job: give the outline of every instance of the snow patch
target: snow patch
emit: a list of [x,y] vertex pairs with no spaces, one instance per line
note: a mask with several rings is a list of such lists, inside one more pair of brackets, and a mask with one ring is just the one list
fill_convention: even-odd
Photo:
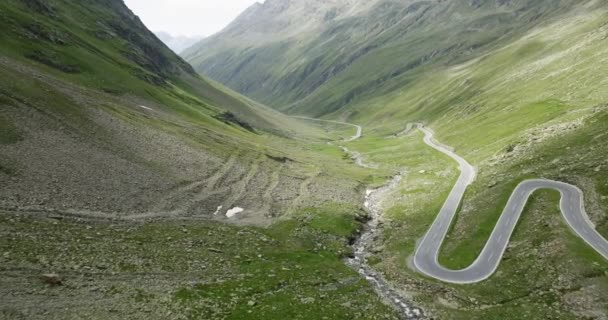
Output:
[[238,214],[244,211],[244,209],[239,207],[236,207],[231,209],[226,212],[226,217],[228,218],[232,218]]
[[224,206],[219,205],[221,206],[218,206],[216,211],[215,211],[213,215],[216,216],[219,214],[223,207]]
[[142,105],[138,106],[143,109],[144,109],[148,110],[153,111],[153,109]]

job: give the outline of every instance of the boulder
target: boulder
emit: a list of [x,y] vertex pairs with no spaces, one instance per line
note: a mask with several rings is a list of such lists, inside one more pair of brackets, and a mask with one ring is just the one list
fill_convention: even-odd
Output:
[[52,286],[57,286],[62,285],[62,281],[61,277],[57,274],[53,273],[48,273],[40,276],[40,278],[43,282]]

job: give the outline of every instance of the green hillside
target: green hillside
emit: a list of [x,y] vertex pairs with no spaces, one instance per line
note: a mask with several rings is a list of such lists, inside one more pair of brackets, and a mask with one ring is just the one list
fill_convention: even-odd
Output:
[[[397,317],[375,294],[372,287],[341,261],[351,250],[348,243],[361,227],[364,215],[361,206],[363,184],[382,181],[382,177],[358,168],[328,141],[352,135],[350,128],[329,128],[293,119],[197,75],[193,68],[163,45],[120,0],[9,0],[0,2],[0,134],[0,296],[0,319],[151,319],[218,318],[233,310],[236,317],[250,316],[262,319],[282,319],[285,314],[338,314],[348,318],[360,315],[361,310],[373,310],[368,319]],[[269,292],[281,297],[268,309]],[[227,212],[235,207],[245,210],[231,217]],[[326,285],[331,295],[317,290]],[[310,299],[326,302],[322,305],[310,303]]]
[[[410,261],[418,243],[434,220],[458,174],[456,162],[423,144],[421,132],[406,130],[411,122],[423,122],[441,143],[448,145],[477,168],[478,177],[468,190],[439,258],[442,265],[455,270],[470,266],[484,246],[516,184],[528,178],[546,178],[574,184],[584,192],[586,211],[598,231],[608,238],[608,90],[606,84],[608,45],[608,8],[602,1],[546,0],[370,0],[270,0],[253,5],[223,31],[205,39],[179,57],[150,32],[122,0],[4,0],[0,7],[0,188],[0,319],[402,319],[405,313],[392,298],[396,296],[421,309],[431,319],[605,319],[608,315],[608,262],[571,231],[560,216],[559,195],[545,190],[535,194],[525,209],[498,269],[489,279],[472,285],[451,285],[416,273]],[[347,265],[362,231],[367,236],[362,259],[370,266],[365,275]],[[354,128],[343,124],[292,118],[279,111],[362,125],[363,135],[353,141]],[[390,181],[400,172],[403,179],[381,192],[367,192]],[[370,280],[369,271],[380,273],[388,285]]]
[[[424,122],[436,132],[438,140],[452,147],[474,165],[480,174],[468,193],[439,260],[448,268],[464,268],[471,264],[485,244],[511,192],[520,181],[531,178],[546,178],[577,184],[585,193],[585,206],[599,232],[608,237],[608,178],[605,139],[608,92],[605,87],[606,23],[608,12],[602,1],[418,1],[416,2],[374,1],[355,7],[348,1],[333,1],[310,14],[331,19],[314,20],[294,4],[277,11],[275,7],[287,2],[271,1],[251,8],[275,19],[265,18],[266,24],[254,19],[255,15],[244,15],[225,30],[183,55],[198,71],[284,111],[363,124],[365,137],[348,145],[351,150],[359,151],[367,162],[380,165],[378,170],[407,171],[399,188],[386,198],[383,230],[368,260],[399,289],[439,319],[600,319],[607,314],[608,263],[571,232],[560,217],[557,195],[546,191],[534,196],[527,208],[496,274],[485,282],[468,286],[447,285],[424,277],[412,270],[410,260],[417,242],[429,228],[457,176],[456,164],[422,144],[422,134],[399,135],[409,122]],[[297,23],[282,25],[290,17]],[[253,79],[265,79],[259,86]]]
[[281,110],[318,116],[334,111],[362,98],[385,93],[416,80],[420,74],[435,66],[455,65],[482,55],[511,39],[520,36],[529,29],[585,7],[580,1],[474,1],[462,0],[440,1],[380,1],[361,2],[344,0],[328,1],[317,1],[305,7],[300,7],[299,2],[290,3],[280,0],[270,0],[261,5],[255,5],[223,31],[202,41],[182,54],[198,71],[240,92]]
[[[324,139],[326,134],[228,90],[221,85],[197,76],[191,67],[158,40],[121,1],[95,1],[85,4],[60,1],[15,1],[4,1],[0,6],[2,29],[8,31],[2,33],[0,91],[2,95],[3,153],[1,164],[5,172],[13,172],[24,177],[3,185],[3,206],[45,206],[96,211],[134,210],[142,213],[157,208],[153,202],[176,186],[194,180],[207,180],[232,155],[246,173],[253,163],[270,164],[272,160],[256,161],[266,154],[298,156],[299,148],[290,148],[286,139]],[[115,188],[130,190],[120,199],[116,199]],[[121,169],[106,171],[117,161]],[[78,190],[85,186],[92,188],[81,195]]]
[[[608,93],[603,84],[605,71],[601,58],[608,49],[603,40],[607,33],[605,22],[608,12],[587,7],[570,13],[559,20],[530,30],[521,37],[509,41],[481,57],[460,64],[434,68],[412,82],[385,95],[359,101],[336,113],[335,118],[350,115],[355,123],[367,123],[380,138],[402,131],[408,121],[425,121],[435,130],[440,141],[452,146],[478,169],[479,175],[468,195],[439,260],[449,268],[464,268],[474,261],[490,234],[507,200],[517,183],[528,178],[545,178],[568,182],[578,186],[585,191],[585,206],[597,228],[604,236],[608,236],[608,205],[605,137]],[[529,319],[594,319],[606,314],[606,302],[602,293],[608,285],[608,263],[569,230],[559,212],[558,195],[545,192],[535,196],[528,207],[496,275],[485,282],[467,287],[433,284],[434,289],[411,289],[452,319],[501,319],[515,313]],[[416,242],[433,220],[455,177],[453,163],[437,155],[420,156],[420,135],[414,135],[397,161],[412,172],[399,193],[401,200],[391,203],[389,214],[396,224],[385,230],[387,251],[379,255],[377,268],[402,280],[421,277],[408,270],[405,260],[412,253]],[[368,149],[370,161],[380,162],[380,144],[370,138],[369,143],[351,147],[356,150]],[[446,290],[439,300],[436,293]]]

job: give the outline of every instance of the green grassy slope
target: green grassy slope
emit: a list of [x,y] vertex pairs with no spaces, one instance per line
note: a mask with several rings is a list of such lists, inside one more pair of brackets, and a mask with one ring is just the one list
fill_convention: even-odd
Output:
[[[515,185],[524,179],[542,177],[574,183],[585,191],[587,209],[599,231],[608,237],[607,195],[605,183],[608,179],[605,140],[608,92],[605,88],[606,10],[601,2],[445,1],[418,3],[419,10],[404,14],[403,8],[411,4],[390,2],[364,14],[330,22],[318,28],[333,28],[330,36],[323,32],[299,34],[273,44],[247,45],[241,50],[224,33],[219,40],[200,43],[210,51],[190,60],[201,63],[199,69],[234,88],[273,101],[275,107],[362,124],[366,128],[364,138],[349,145],[352,150],[362,151],[366,160],[380,165],[380,170],[408,169],[400,189],[384,204],[387,211],[384,234],[376,246],[384,249],[369,260],[398,287],[415,296],[414,300],[441,319],[501,319],[513,317],[531,319],[592,319],[605,317],[608,304],[605,295],[608,263],[587,247],[565,226],[559,214],[556,194],[543,192],[532,198],[497,274],[487,281],[473,286],[451,286],[422,277],[408,268],[408,257],[414,252],[416,240],[423,236],[438,211],[456,176],[455,164],[422,144],[420,134],[397,138],[392,136],[403,130],[408,122],[423,121],[436,131],[438,140],[451,146],[479,169],[479,177],[469,191],[440,258],[442,263],[452,268],[467,267],[479,253]],[[233,73],[215,70],[220,64],[215,52],[231,48],[243,56],[256,54],[251,63]],[[251,85],[246,78],[254,74],[266,80],[264,87]],[[261,69],[269,55],[274,56],[276,64]],[[356,57],[343,69],[345,58],[340,55]],[[296,68],[302,72],[292,79],[287,75]],[[238,54],[233,54],[230,61],[239,61]],[[361,56],[355,48],[367,48]]]
[[[339,149],[324,142],[351,134],[345,130],[297,122],[199,76],[145,31],[120,34],[143,27],[119,1],[9,1],[0,4],[0,22],[7,33],[0,34],[0,188],[2,204],[1,296],[12,297],[0,303],[0,314],[15,318],[64,318],[76,295],[95,304],[77,307],[78,315],[101,319],[122,319],[126,313],[136,318],[203,317],[284,319],[312,317],[390,319],[396,316],[375,297],[369,286],[339,261],[349,251],[348,240],[357,230],[364,185],[379,185],[394,173],[406,169],[402,184],[384,204],[386,220],[370,262],[418,305],[439,319],[579,319],[607,317],[608,264],[570,233],[558,214],[556,194],[541,192],[532,199],[496,276],[472,287],[447,285],[420,276],[408,267],[409,256],[435,216],[457,174],[454,163],[423,144],[419,133],[394,138],[410,121],[423,121],[436,131],[438,140],[450,145],[479,169],[479,178],[471,188],[441,256],[441,262],[454,269],[468,265],[479,252],[513,187],[523,179],[540,176],[578,184],[585,191],[587,211],[602,233],[607,235],[608,182],[605,137],[607,118],[604,62],[607,14],[599,1],[465,1],[413,2],[369,1],[367,6],[343,6],[348,0],[327,1],[321,16],[297,10],[307,22],[292,30],[287,19],[276,22],[286,32],[259,42],[260,33],[241,46],[222,42],[208,51],[218,60],[205,66],[236,75],[224,82],[254,96],[302,113],[345,119],[365,126],[364,138],[346,145],[380,168],[374,171],[357,168]],[[218,205],[245,207],[246,213],[236,221],[213,215]],[[50,287],[40,282],[38,274],[58,271],[65,279],[65,287]],[[222,225],[199,218],[266,225],[276,221],[267,228]],[[161,219],[151,225],[127,221],[138,218]],[[41,218],[31,214],[15,216],[15,211],[45,211]],[[286,1],[266,1],[278,13]],[[236,27],[227,29],[237,38],[243,36]],[[295,29],[300,44],[289,43]],[[257,30],[272,31],[273,21]],[[318,37],[317,27],[330,28]],[[108,310],[107,300],[117,306]]]
[[[188,101],[188,97],[180,96],[170,90],[173,86],[180,86],[208,106],[230,111],[263,129],[278,129],[287,131],[287,125],[281,128],[276,127],[282,123],[265,119],[269,112],[264,107],[247,102],[237,95],[227,92],[195,74],[192,68],[157,39],[121,1],[93,1],[85,7],[81,4],[58,1],[45,2],[32,0],[33,1],[5,1],[2,5],[2,28],[7,31],[2,34],[2,49],[4,54],[29,63],[34,63],[60,78],[115,95],[130,94],[160,100],[151,93],[164,89],[166,93],[170,93],[183,101]],[[82,19],[95,14],[96,19]],[[291,124],[289,119],[283,117],[282,121]],[[199,92],[192,92],[191,87],[196,87]]]
[[422,72],[434,66],[453,65],[481,55],[537,25],[584,6],[580,1],[460,1],[372,1],[366,4],[346,0],[316,3],[308,11],[299,7],[297,2],[291,3],[283,10],[275,9],[284,3],[276,0],[249,9],[256,14],[245,13],[224,31],[203,41],[182,55],[199,71],[242,93],[282,110],[317,116],[321,116],[367,97],[389,92],[416,80]]
[[[221,187],[230,187],[241,174],[261,172],[255,178],[265,183],[275,170],[273,161],[264,155],[306,158],[296,140],[305,138],[319,141],[327,136],[322,130],[288,117],[198,76],[191,67],[157,39],[121,1],[94,1],[86,4],[60,1],[13,0],[0,3],[2,33],[0,51],[0,93],[3,154],[1,160],[2,170],[13,174],[3,176],[3,206],[73,209],[107,212],[124,211],[144,212],[169,210],[158,203],[162,194],[180,190],[180,185],[211,179],[230,155],[237,159],[235,166],[219,172],[228,175],[215,177]],[[203,212],[230,200],[214,199],[204,206]],[[302,169],[304,177],[317,171]],[[251,189],[252,194],[259,191],[263,184]]]
[[153,217],[166,214],[211,217],[218,207],[245,206],[244,222],[267,225],[275,217],[294,212],[303,207],[331,202],[359,204],[361,184],[378,178],[354,166],[337,148],[325,144],[328,139],[353,134],[344,130],[333,137],[329,129],[291,118],[196,75],[191,68],[150,33],[121,1],[97,1],[82,3],[55,1],[13,0],[0,3],[2,33],[0,51],[0,149],[2,207],[11,210],[49,210],[90,215],[119,215]]
[[[396,314],[377,297],[368,283],[341,261],[350,252],[349,241],[361,228],[363,184],[381,180],[381,175],[357,168],[339,149],[326,141],[352,135],[351,128],[332,128],[295,120],[196,75],[193,70],[152,35],[120,0],[8,0],[0,3],[0,132],[0,296],[0,319],[143,319],[193,318],[278,319],[328,315],[337,319],[397,319]],[[58,273],[62,286],[51,285],[40,279],[45,273]],[[239,206],[246,210],[233,218],[226,217],[226,210]]]
[[[329,207],[303,210],[296,215],[297,219],[280,222],[269,228],[241,227],[209,221],[161,221],[146,223],[105,223],[93,220],[57,220],[52,217],[18,216],[0,213],[0,222],[4,229],[0,243],[2,267],[0,271],[1,293],[8,298],[0,302],[0,316],[4,319],[63,319],[77,317],[92,319],[165,319],[169,318],[202,319],[296,319],[330,317],[334,319],[399,319],[393,310],[382,302],[366,281],[342,262],[342,258],[350,249],[344,235],[353,233],[360,225],[349,218],[356,207]],[[47,272],[57,272],[62,278],[62,286],[50,286],[39,280],[38,275]],[[341,227],[329,225],[328,221],[339,221]]]
[[[436,311],[438,316],[452,319],[500,319],[517,314],[529,319],[583,319],[605,317],[607,302],[603,294],[607,285],[607,262],[590,249],[565,226],[559,213],[557,194],[543,192],[534,196],[526,211],[497,274],[485,282],[470,286],[450,286],[424,278],[407,268],[407,258],[413,253],[416,242],[428,228],[456,177],[455,164],[441,155],[434,153],[421,143],[419,134],[408,137],[388,138],[404,129],[408,121],[423,121],[436,131],[438,140],[451,146],[478,168],[479,176],[469,191],[440,258],[441,262],[451,268],[465,268],[476,258],[493,228],[509,196],[518,182],[528,178],[546,178],[569,182],[584,189],[587,210],[600,232],[608,237],[608,196],[605,185],[608,180],[605,140],[608,92],[605,88],[603,57],[608,49],[604,40],[607,34],[605,10],[579,10],[560,20],[534,29],[479,58],[454,66],[438,67],[392,93],[358,101],[351,106],[332,115],[337,118],[350,116],[350,121],[367,125],[368,137],[350,146],[355,150],[363,150],[369,161],[408,168],[408,174],[401,189],[387,206],[390,221],[382,241],[387,249],[375,258],[377,267],[412,292],[420,293],[419,300]],[[388,159],[386,150],[400,150]]]

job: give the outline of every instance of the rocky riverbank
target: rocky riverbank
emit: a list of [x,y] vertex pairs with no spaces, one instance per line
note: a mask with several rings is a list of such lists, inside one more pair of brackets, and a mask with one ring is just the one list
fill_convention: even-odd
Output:
[[370,218],[359,238],[353,244],[354,253],[353,257],[347,260],[347,264],[354,268],[372,284],[379,295],[398,310],[404,319],[408,320],[413,319],[422,319],[424,316],[422,309],[415,307],[400,294],[389,285],[382,275],[373,270],[365,261],[370,254],[370,249],[373,245],[374,240],[380,232],[379,227],[382,213],[381,206],[382,201],[389,192],[398,186],[402,178],[402,173],[392,179],[390,183],[377,189],[367,190],[365,200],[365,206],[368,210]]

